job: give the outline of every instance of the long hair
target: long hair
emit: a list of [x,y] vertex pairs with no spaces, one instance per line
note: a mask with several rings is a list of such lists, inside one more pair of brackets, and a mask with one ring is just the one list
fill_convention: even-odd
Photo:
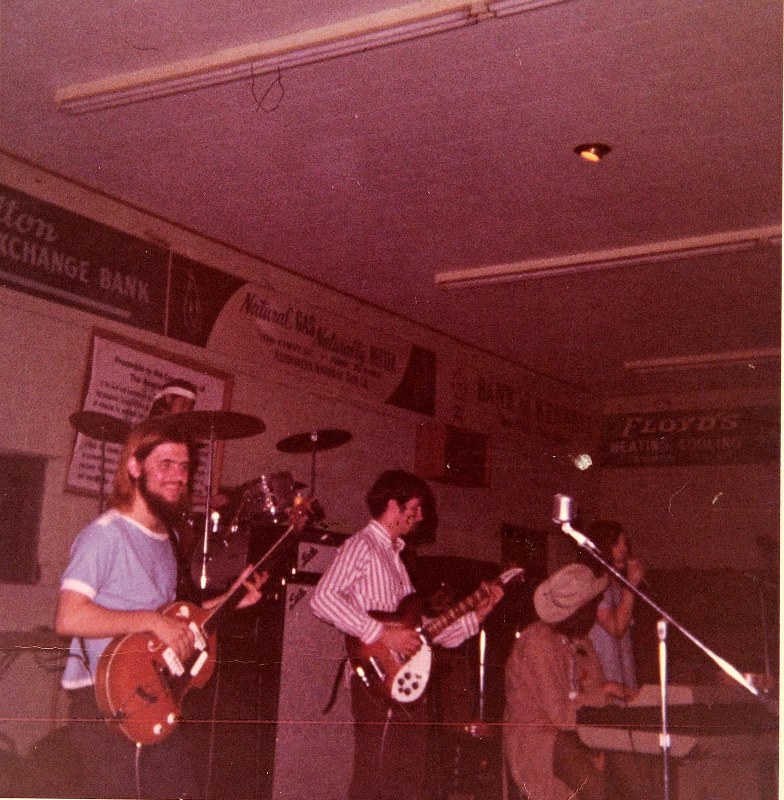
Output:
[[[588,527],[587,533],[588,537],[595,544],[605,560],[612,562],[612,549],[622,535],[626,535],[626,530],[622,524],[615,521],[598,519],[592,522]],[[605,570],[599,562],[589,554],[581,550],[579,554],[578,561],[590,567],[596,575],[604,574]]]
[[120,510],[127,510],[132,504],[137,481],[129,472],[128,467],[131,458],[136,458],[140,463],[158,446],[165,443],[185,444],[188,450],[189,460],[189,475],[187,487],[190,494],[198,458],[198,454],[195,442],[179,421],[172,417],[164,416],[143,421],[132,429],[122,448],[114,478],[112,490],[109,500],[109,505]]
[[430,488],[424,480],[412,473],[402,470],[390,470],[381,474],[377,479],[366,496],[366,503],[373,519],[377,519],[385,510],[390,500],[394,500],[401,506],[414,497],[424,501],[432,496]]

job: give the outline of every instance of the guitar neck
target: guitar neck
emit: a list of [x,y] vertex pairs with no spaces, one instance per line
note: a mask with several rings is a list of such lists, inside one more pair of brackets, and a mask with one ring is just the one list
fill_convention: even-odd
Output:
[[247,592],[247,590],[243,584],[239,584],[231,589],[221,603],[210,610],[208,615],[203,622],[203,627],[206,634],[210,635],[214,634],[227,617],[233,613]]
[[[244,582],[238,579],[229,589],[226,595],[219,605],[212,609],[203,624],[205,630],[208,634],[212,634],[228,615],[235,611],[237,607],[244,597],[248,590]],[[300,513],[286,529],[278,539],[261,557],[253,566],[252,574],[262,566],[285,540],[289,537],[292,532],[299,531],[307,518],[306,514]],[[244,580],[249,580],[250,575]]]
[[490,589],[483,584],[473,593],[440,615],[427,622],[423,627],[423,632],[430,640],[439,634],[447,627],[460,617],[473,610],[484,600],[490,595]]

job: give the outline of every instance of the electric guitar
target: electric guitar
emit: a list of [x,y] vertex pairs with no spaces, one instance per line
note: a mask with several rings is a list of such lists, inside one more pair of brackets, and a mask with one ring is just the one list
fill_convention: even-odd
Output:
[[100,656],[96,669],[95,688],[98,707],[109,725],[135,743],[145,745],[162,741],[171,733],[182,718],[181,708],[184,697],[191,689],[204,687],[214,672],[217,650],[217,629],[227,615],[235,610],[248,592],[247,583],[278,546],[293,532],[301,530],[308,518],[311,500],[299,499],[289,514],[290,526],[254,566],[251,573],[237,578],[217,605],[208,609],[186,601],[171,603],[159,611],[165,616],[187,621],[194,638],[194,648],[189,658],[183,661],[153,633],[145,632],[116,636]]
[[[489,596],[491,590],[485,585],[481,585],[476,591],[451,608],[423,624],[423,600],[418,594],[411,594],[402,599],[395,612],[369,612],[373,618],[385,624],[395,624],[416,630],[420,636],[423,645],[413,656],[406,658],[386,647],[378,641],[369,645],[352,636],[345,637],[349,663],[368,689],[386,700],[404,704],[413,703],[422,696],[427,686],[432,666],[432,642],[446,627],[465,614],[473,610]],[[512,568],[502,573],[493,583],[504,585],[523,574],[523,568]]]

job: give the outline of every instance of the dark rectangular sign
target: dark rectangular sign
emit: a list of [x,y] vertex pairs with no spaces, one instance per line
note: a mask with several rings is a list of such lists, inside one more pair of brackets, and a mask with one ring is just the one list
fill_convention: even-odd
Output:
[[167,252],[159,247],[13,189],[0,185],[0,284],[24,292],[158,333],[164,333],[168,259]]
[[605,415],[602,422],[602,465],[617,467],[643,466],[736,464],[779,461],[780,452],[780,410],[776,405],[692,411],[663,411]]

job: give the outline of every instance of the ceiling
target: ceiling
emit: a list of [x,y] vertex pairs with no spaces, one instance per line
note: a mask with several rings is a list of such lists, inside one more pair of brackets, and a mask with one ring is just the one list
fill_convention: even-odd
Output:
[[[401,0],[296,0],[187,2],[183,0],[61,0],[57,3],[6,0],[0,20],[0,149],[319,282],[601,396],[710,388],[780,386],[778,360],[747,359],[731,367],[631,372],[623,362],[780,347],[781,248],[779,240],[751,250],[463,288],[435,286],[434,274],[781,225],[782,23],[779,0],[540,0],[518,13],[391,45],[204,88],[77,115],[58,109],[54,94],[65,87],[265,41],[402,6]],[[600,165],[586,164],[573,153],[576,144],[603,141],[613,149]]]

